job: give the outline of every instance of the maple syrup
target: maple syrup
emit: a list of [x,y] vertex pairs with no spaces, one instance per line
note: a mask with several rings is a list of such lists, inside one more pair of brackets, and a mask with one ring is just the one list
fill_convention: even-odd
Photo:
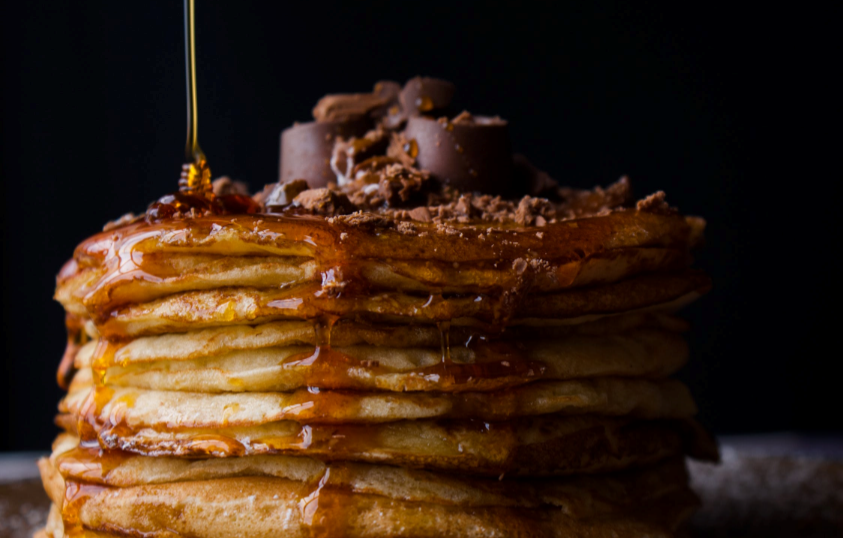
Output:
[[64,535],[70,538],[74,538],[87,536],[88,534],[84,528],[80,516],[81,510],[85,503],[104,492],[108,491],[109,488],[99,485],[69,481],[65,485],[65,498],[62,507],[62,515],[64,527]]
[[185,151],[187,164],[183,165],[182,174],[179,184],[181,192],[191,194],[206,195],[211,192],[211,171],[204,153],[199,145],[198,136],[198,111],[195,39],[195,0],[185,0],[184,4],[186,72],[187,94],[187,137]]

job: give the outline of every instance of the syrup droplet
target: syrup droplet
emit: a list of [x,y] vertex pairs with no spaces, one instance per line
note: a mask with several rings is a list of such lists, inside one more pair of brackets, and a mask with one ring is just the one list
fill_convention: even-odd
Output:
[[407,155],[414,159],[418,157],[419,150],[418,145],[415,139],[411,139],[406,143],[404,144],[403,149]]
[[211,193],[211,171],[206,160],[203,155],[197,162],[183,165],[181,175],[179,182],[180,191],[184,193],[194,194],[207,193]]
[[416,104],[417,109],[421,112],[427,112],[434,109],[434,104],[431,98],[427,96],[422,96],[416,99]]

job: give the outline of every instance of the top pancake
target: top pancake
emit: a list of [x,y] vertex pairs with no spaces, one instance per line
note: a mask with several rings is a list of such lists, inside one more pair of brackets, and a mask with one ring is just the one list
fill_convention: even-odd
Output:
[[[363,214],[332,218],[261,215],[214,216],[131,225],[94,236],[82,244],[60,274],[56,298],[74,315],[93,318],[101,326],[114,317],[139,316],[130,308],[138,304],[153,317],[172,317],[172,308],[159,305],[170,296],[199,310],[208,310],[210,301],[220,304],[232,300],[227,290],[235,290],[236,301],[255,303],[251,312],[232,321],[254,323],[272,319],[311,318],[327,314],[348,315],[364,312],[383,316],[421,318],[431,321],[464,317],[485,319],[499,315],[492,309],[515,315],[523,297],[556,293],[570,288],[615,282],[637,274],[658,272],[682,275],[690,260],[688,252],[700,239],[703,225],[700,220],[634,210],[625,210],[538,227],[519,227],[507,225],[403,223]],[[145,321],[106,327],[104,332],[116,336],[179,331],[181,326],[153,326]],[[360,304],[360,299],[388,293],[394,305],[384,309],[382,305]],[[541,317],[569,317],[572,313],[550,311]],[[708,282],[700,280],[683,292],[706,288]],[[421,314],[419,309],[431,300],[438,304]],[[654,297],[649,303],[663,302],[666,297]]]

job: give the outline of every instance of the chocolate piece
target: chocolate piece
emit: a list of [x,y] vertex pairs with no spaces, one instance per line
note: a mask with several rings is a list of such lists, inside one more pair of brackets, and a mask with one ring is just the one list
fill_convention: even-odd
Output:
[[352,172],[355,165],[371,157],[385,152],[389,141],[389,136],[386,130],[377,128],[368,132],[362,137],[353,137],[347,140],[339,140],[335,143],[330,163],[331,168],[337,178],[338,185],[343,185],[354,179]]
[[444,111],[450,104],[455,91],[455,86],[450,82],[444,80],[426,77],[415,77],[406,83],[400,95],[400,103],[406,115],[410,117],[422,114],[429,114]]
[[346,121],[354,120],[366,117],[374,110],[384,107],[388,103],[388,98],[371,93],[362,93],[360,94],[337,94],[327,95],[320,99],[312,111],[314,119],[319,122]]
[[313,122],[294,125],[281,133],[281,151],[279,167],[279,181],[283,183],[295,179],[305,179],[312,187],[322,187],[337,178],[329,166],[336,137],[349,138],[362,135],[369,129],[370,119],[363,117],[352,121],[335,121]]
[[416,159],[418,155],[418,146],[415,140],[408,140],[401,131],[392,134],[389,145],[387,149],[387,155],[396,159],[401,162],[404,166],[410,167],[414,167],[416,163]]
[[379,97],[383,98],[388,103],[393,104],[398,103],[402,88],[400,84],[394,81],[378,81],[374,86],[373,93]]
[[263,200],[263,204],[269,212],[277,211],[293,203],[294,200],[300,193],[309,189],[307,182],[301,179],[297,179],[284,183],[279,183],[273,184]]
[[293,201],[293,205],[302,208],[306,212],[326,216],[331,216],[347,214],[357,211],[357,207],[351,203],[346,195],[327,188],[320,188],[306,190],[297,195]]
[[444,118],[435,120],[421,116],[409,118],[404,134],[407,139],[415,140],[418,153],[417,158],[418,168],[430,171],[432,175],[445,183],[464,191],[473,191],[496,194],[510,194],[518,188],[512,184],[512,157],[507,122],[496,117],[473,116],[464,113],[457,117],[458,122],[451,122]]
[[383,207],[412,207],[425,203],[428,194],[432,186],[427,173],[410,167],[406,167],[392,157],[375,156],[355,166],[354,173],[354,181],[347,184],[343,190],[357,207],[365,209],[373,210]]
[[399,97],[402,89],[401,85],[393,81],[378,81],[374,87],[374,93],[386,100],[386,105],[380,110],[373,111],[373,115],[380,117],[380,125],[384,128],[391,130],[400,128],[406,120],[406,116],[403,111],[399,101]]
[[637,201],[636,208],[639,211],[665,215],[673,215],[678,214],[678,210],[676,208],[670,207],[666,200],[666,196],[664,191],[658,191],[646,197],[645,199]]
[[421,206],[408,211],[408,215],[414,220],[424,222],[431,222],[431,216],[430,212],[427,207]]

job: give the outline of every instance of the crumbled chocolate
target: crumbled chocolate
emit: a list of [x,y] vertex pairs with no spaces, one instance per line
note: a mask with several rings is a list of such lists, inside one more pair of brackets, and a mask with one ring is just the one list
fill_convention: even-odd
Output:
[[217,196],[232,195],[250,196],[249,190],[246,183],[232,180],[226,176],[223,176],[211,182],[213,194]]
[[293,201],[294,206],[301,209],[305,212],[311,214],[327,216],[343,215],[355,212],[359,209],[352,203],[345,194],[328,188],[313,189],[305,190],[298,194]]
[[408,216],[413,220],[423,222],[430,222],[432,218],[428,207],[421,206],[408,211]]
[[342,223],[347,225],[370,230],[374,230],[378,228],[390,228],[394,226],[395,222],[383,216],[372,213],[358,211],[353,213],[345,215],[339,215],[326,219],[331,223]]
[[373,210],[389,207],[393,208],[418,206],[426,203],[426,194],[432,186],[429,176],[424,172],[403,165],[390,157],[375,157],[363,162],[355,168],[355,180],[343,186],[342,190],[347,194],[352,203],[362,209]]
[[525,196],[519,202],[514,217],[514,221],[519,224],[526,226],[536,225],[539,218],[545,223],[547,218],[552,218],[556,216],[556,211],[552,204],[547,199]]
[[268,185],[267,187],[271,187],[268,191],[265,189],[265,196],[263,204],[269,211],[276,211],[292,204],[298,195],[309,189],[307,181],[299,179],[285,183]]
[[418,155],[418,146],[415,140],[408,139],[400,132],[392,133],[387,151],[387,155],[396,159],[402,163],[405,167],[414,167],[416,164],[416,158]]
[[382,154],[386,151],[389,140],[389,134],[380,127],[367,132],[363,137],[352,137],[347,140],[339,139],[335,142],[330,163],[331,168],[337,177],[337,183],[341,186],[352,180],[355,166],[365,160],[376,155]]
[[620,180],[606,188],[596,187],[592,190],[577,190],[569,188],[559,188],[558,193],[566,208],[567,217],[571,218],[584,215],[594,215],[622,207],[631,201],[631,187],[627,177],[623,176]]
[[636,207],[638,211],[646,212],[665,215],[672,215],[678,213],[677,209],[670,207],[666,201],[666,195],[664,191],[658,191],[637,202]]
[[[254,198],[270,210],[320,215],[361,226],[391,223],[408,233],[417,223],[430,223],[441,233],[460,233],[454,224],[483,222],[538,227],[587,215],[599,215],[631,206],[630,184],[625,176],[606,189],[580,190],[560,187],[556,181],[521,155],[511,155],[506,121],[496,116],[476,116],[464,111],[452,117],[449,113],[454,87],[450,82],[416,76],[402,87],[394,81],[378,81],[371,93],[331,95],[322,98],[313,110],[316,126],[331,122],[347,128],[347,134],[334,133],[331,137],[317,139],[331,150],[329,159],[322,153],[305,156],[291,153],[290,159],[318,161],[320,171],[329,163],[328,177],[311,184],[328,187],[309,189],[302,180],[268,189]],[[664,202],[664,193],[658,193],[638,203],[638,211],[665,213],[674,211]],[[288,181],[294,177],[307,177],[314,171],[302,167],[302,175],[283,176]],[[351,132],[348,122],[355,122],[355,128],[367,127]]]

